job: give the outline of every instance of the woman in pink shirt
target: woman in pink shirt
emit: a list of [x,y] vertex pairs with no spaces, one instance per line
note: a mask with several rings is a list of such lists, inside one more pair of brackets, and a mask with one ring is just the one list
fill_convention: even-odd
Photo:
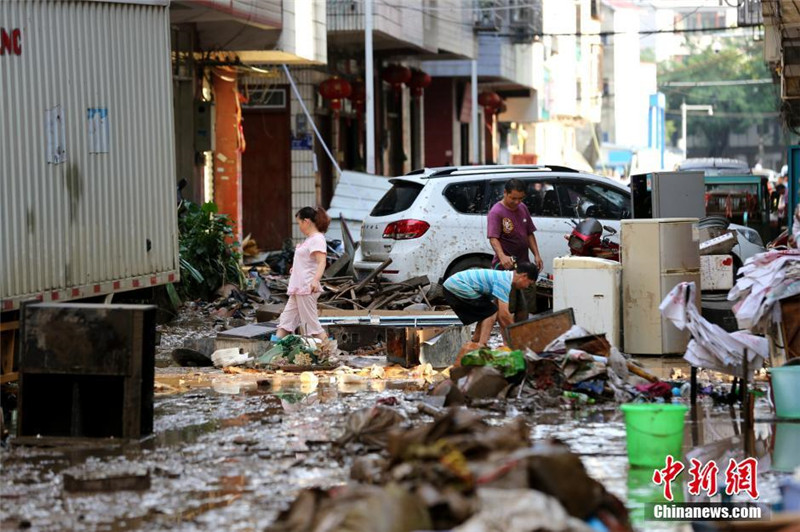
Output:
[[300,325],[304,326],[304,334],[323,339],[328,338],[319,321],[317,306],[317,300],[321,292],[320,281],[326,267],[327,246],[324,234],[331,220],[323,208],[304,207],[297,212],[296,219],[300,229],[307,238],[296,248],[287,291],[289,300],[279,319],[277,337],[282,338],[289,334],[293,334]]

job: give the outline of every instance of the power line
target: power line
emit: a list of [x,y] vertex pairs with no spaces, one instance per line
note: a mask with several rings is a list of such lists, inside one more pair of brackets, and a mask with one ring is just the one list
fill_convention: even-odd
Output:
[[754,85],[761,84],[772,84],[774,83],[772,79],[744,79],[740,80],[727,80],[709,81],[687,82],[676,81],[672,82],[666,82],[661,84],[662,87],[695,87],[718,86]]

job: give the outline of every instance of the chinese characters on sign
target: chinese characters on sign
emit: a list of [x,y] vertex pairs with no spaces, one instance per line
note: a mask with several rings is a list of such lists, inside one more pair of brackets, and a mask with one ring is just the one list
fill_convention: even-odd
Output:
[[[755,458],[748,458],[737,462],[731,457],[725,471],[725,494],[729,496],[737,495],[744,492],[754,500],[759,498],[757,486],[757,462]],[[690,462],[688,488],[689,494],[696,496],[703,492],[710,498],[718,493],[717,478],[720,470],[714,460],[710,461],[704,465],[698,460],[693,458]],[[673,496],[671,484],[685,468],[684,463],[674,460],[673,456],[667,455],[664,469],[655,469],[652,479],[655,484],[663,486],[665,499],[673,502]]]

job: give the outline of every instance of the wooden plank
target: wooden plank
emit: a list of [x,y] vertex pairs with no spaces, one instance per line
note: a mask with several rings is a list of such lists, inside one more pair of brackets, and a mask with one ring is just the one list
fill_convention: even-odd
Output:
[[337,260],[326,269],[323,275],[324,278],[328,278],[334,276],[347,268],[351,260],[351,256],[348,252],[344,252]]
[[506,330],[510,346],[514,349],[530,349],[536,353],[541,353],[548,344],[567,331],[575,324],[573,310],[569,308],[555,312],[547,312],[538,314],[528,320],[510,325]]
[[0,377],[0,384],[4,384],[17,381],[19,377],[19,373],[17,372],[11,372],[9,373],[3,373]]
[[357,292],[378,276],[382,271],[392,263],[392,259],[388,258],[382,263],[366,277],[360,282],[355,286],[354,290]]
[[396,298],[401,296],[402,292],[397,291],[384,296],[385,297],[380,298],[376,298],[371,304],[367,306],[367,310],[372,310],[386,305]]
[[396,284],[411,288],[420,287],[431,284],[427,275],[421,275]]
[[7,322],[0,322],[0,331],[11,331],[19,329],[19,321],[11,321]]
[[427,306],[432,309],[433,307],[430,302],[426,296],[423,286],[419,286],[418,289],[419,292]]

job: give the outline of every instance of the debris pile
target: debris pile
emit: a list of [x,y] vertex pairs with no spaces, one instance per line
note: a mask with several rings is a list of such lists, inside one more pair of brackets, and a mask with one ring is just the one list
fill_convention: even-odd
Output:
[[631,530],[627,511],[621,502],[587,474],[579,457],[558,441],[530,442],[530,426],[518,418],[502,426],[491,425],[479,415],[464,409],[450,409],[432,422],[412,427],[396,427],[406,418],[398,409],[384,404],[352,413],[347,423],[347,432],[338,445],[346,446],[356,439],[372,442],[381,452],[357,458],[350,469],[352,484],[329,490],[310,489],[302,491],[291,505],[268,530],[274,532],[302,532],[316,530],[364,530],[401,532],[415,530],[494,531],[519,532],[542,529],[553,530],[587,530],[602,525],[608,530],[619,531]]
[[664,317],[668,318],[679,330],[688,330],[692,335],[683,358],[693,366],[705,368],[744,378],[745,367],[749,372],[760,369],[769,353],[768,343],[766,339],[744,331],[729,333],[717,325],[709,322],[703,318],[694,303],[696,288],[694,282],[683,282],[676,285],[664,299],[659,308]]
[[430,393],[444,398],[444,406],[472,403],[476,400],[494,398],[504,399],[511,398],[531,399],[540,406],[555,406],[565,401],[577,404],[590,404],[609,401],[626,402],[636,399],[653,400],[658,397],[667,398],[672,397],[672,386],[647,373],[606,341],[604,335],[592,335],[578,326],[574,326],[554,340],[540,353],[518,350],[478,348],[477,344],[466,344],[459,355],[456,366],[449,370],[449,379],[438,384]]
[[259,367],[275,367],[280,368],[294,365],[302,367],[329,368],[334,366],[331,360],[336,350],[335,341],[324,341],[311,337],[306,337],[290,334],[281,339],[275,341],[273,347],[268,350],[256,359],[255,365]]
[[740,328],[764,333],[768,331],[773,323],[781,323],[781,305],[775,304],[780,301],[800,294],[800,250],[794,249],[773,250],[753,256],[739,271],[741,276],[729,293],[728,299],[737,302],[733,308]]

